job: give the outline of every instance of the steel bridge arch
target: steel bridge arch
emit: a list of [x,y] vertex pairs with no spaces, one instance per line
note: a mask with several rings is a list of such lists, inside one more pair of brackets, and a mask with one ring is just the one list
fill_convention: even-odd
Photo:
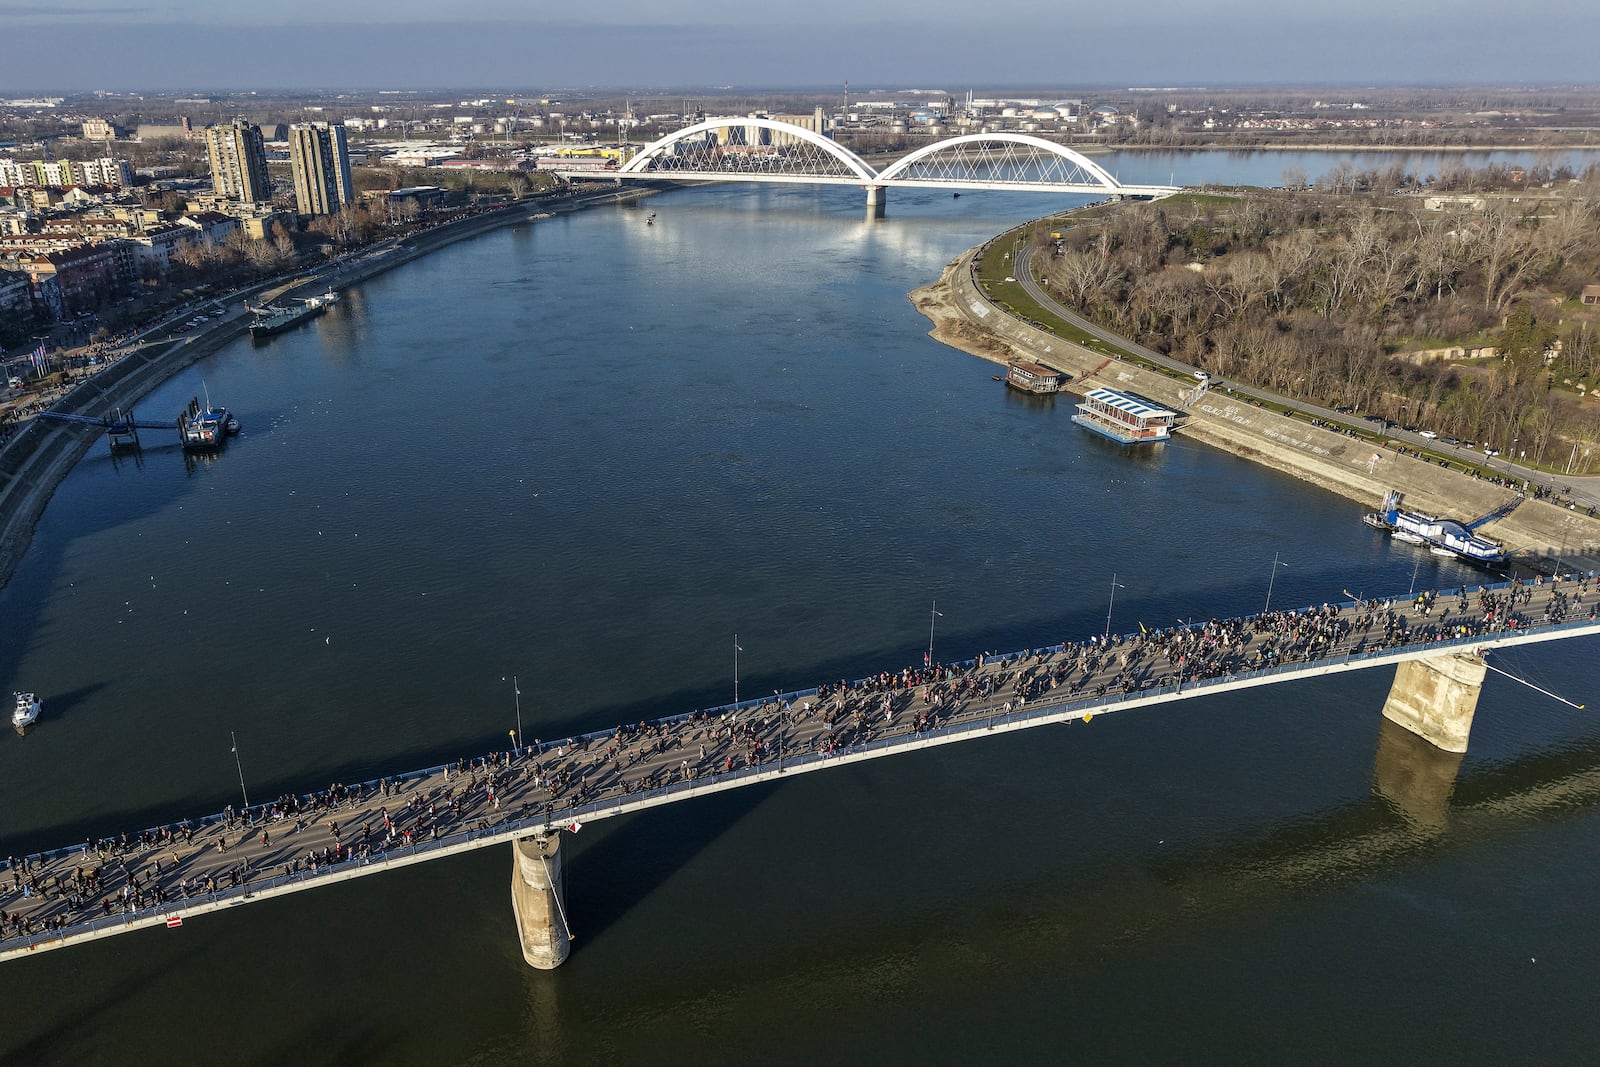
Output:
[[706,120],[664,136],[643,149],[618,170],[617,174],[644,174],[650,171],[649,164],[664,157],[673,145],[713,131],[738,127],[766,129],[806,141],[837,159],[865,184],[877,183],[879,176],[872,167],[853,152],[829,138],[799,126],[766,118],[717,118]]
[[922,147],[895,161],[876,177],[883,182],[890,182],[915,163],[948,149],[966,144],[1003,142],[1024,145],[1040,149],[1061,157],[1084,170],[1112,193],[1121,193],[1124,188],[1120,182],[1103,168],[1072,148],[1028,134],[999,131],[997,132],[961,135],[941,140]]

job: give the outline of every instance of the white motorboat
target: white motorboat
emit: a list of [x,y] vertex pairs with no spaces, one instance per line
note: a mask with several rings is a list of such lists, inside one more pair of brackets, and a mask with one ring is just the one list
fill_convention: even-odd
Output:
[[1459,554],[1452,549],[1439,545],[1430,546],[1429,552],[1437,556],[1448,557],[1453,557]]
[[15,706],[12,719],[13,726],[20,732],[24,730],[38,719],[43,706],[33,693],[16,692],[15,697]]
[[1390,535],[1396,540],[1404,543],[1418,545],[1426,543],[1426,539],[1420,535],[1406,530],[1396,529]]

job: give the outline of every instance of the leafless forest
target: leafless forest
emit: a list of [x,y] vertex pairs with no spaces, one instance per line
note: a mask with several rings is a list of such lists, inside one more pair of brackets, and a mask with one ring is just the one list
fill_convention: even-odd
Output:
[[[1505,449],[1515,442],[1528,459],[1575,473],[1600,468],[1600,351],[1600,307],[1581,304],[1583,288],[1600,282],[1595,178],[1511,175],[1462,180],[1458,188],[1490,189],[1481,195],[1439,198],[1415,192],[1398,195],[1396,176],[1343,176],[1337,195],[1325,179],[1306,189],[1176,198],[1106,212],[1066,231],[1058,242],[1041,233],[1037,261],[1051,290],[1092,320],[1228,379]],[[1361,186],[1383,188],[1383,193],[1351,193]]]

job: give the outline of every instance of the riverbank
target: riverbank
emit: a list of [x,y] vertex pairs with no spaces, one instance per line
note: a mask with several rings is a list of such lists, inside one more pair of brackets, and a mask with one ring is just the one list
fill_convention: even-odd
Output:
[[[1457,154],[1487,152],[1554,152],[1595,150],[1600,147],[1600,141],[1551,144],[1505,143],[1481,144],[1415,144],[1309,143],[1260,143],[1246,144],[1212,143],[1187,145],[1121,144],[1099,146],[1109,152],[1221,152],[1238,153],[1261,152],[1318,152],[1419,154],[1432,153]],[[1083,151],[1078,145],[1072,145],[1076,150]]]
[[[591,207],[640,199],[655,194],[656,188],[631,188],[558,198],[521,200],[495,211],[430,228],[396,242],[302,275],[286,285],[252,285],[218,297],[215,303],[228,304],[256,297],[264,303],[344,289],[454,243],[509,225],[538,220]],[[68,423],[45,423],[33,418],[0,447],[0,587],[4,586],[30,545],[38,521],[56,487],[104,434],[94,427]],[[241,310],[171,342],[126,352],[100,372],[80,382],[52,403],[49,410],[100,418],[133,405],[171,377],[248,333],[249,314]]]
[[[990,300],[973,275],[979,249],[971,249],[947,265],[938,281],[909,293],[913,305],[934,324],[930,335],[947,345],[1000,365],[1019,359],[1042,363],[1071,375],[1066,389],[1080,395],[1097,386],[1129,390],[1183,413],[1180,434],[1299,478],[1376,510],[1388,490],[1401,491],[1407,508],[1466,521],[1501,507],[1516,495],[1511,488],[1387,448],[1379,448],[1339,430],[1284,416],[1220,389],[1192,399],[1194,384],[1070,342],[1013,316]],[[1529,499],[1482,530],[1535,567],[1600,569],[1600,519],[1541,500]]]

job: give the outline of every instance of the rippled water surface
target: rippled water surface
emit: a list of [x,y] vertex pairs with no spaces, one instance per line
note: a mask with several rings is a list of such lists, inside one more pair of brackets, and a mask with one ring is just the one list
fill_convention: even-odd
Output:
[[[211,357],[141,403],[141,415],[175,412],[202,385],[240,415],[245,435],[196,467],[159,440],[137,462],[94,451],[62,485],[1,604],[0,678],[46,694],[47,718],[30,737],[0,736],[1,848],[14,852],[216,809],[237,797],[232,731],[253,799],[391,772],[494,748],[514,724],[513,673],[528,735],[554,736],[729,700],[736,632],[742,696],[917,662],[937,598],[936,655],[1022,647],[1136,625],[1259,610],[1276,552],[1275,605],[1473,580],[1451,565],[1392,546],[1359,523],[1361,507],[1186,440],[1131,454],[1072,428],[1068,403],[1021,399],[990,380],[996,368],[933,342],[905,295],[963,249],[1049,206],[1023,196],[894,194],[888,220],[868,224],[857,192],[703,188],[492,233],[366,283],[315,324]],[[1125,1060],[1579,1061],[1592,1058],[1600,738],[1590,718],[1491,678],[1452,796],[1398,788],[1382,768],[1430,761],[1378,727],[1389,676],[1377,671],[1217,697],[841,769],[586,826],[567,848],[573,958],[553,974],[525,968],[511,927],[508,856],[496,849],[0,966],[0,1061],[23,1063],[858,1062]],[[1505,653],[1506,665],[1581,702],[1594,695],[1594,639]]]

